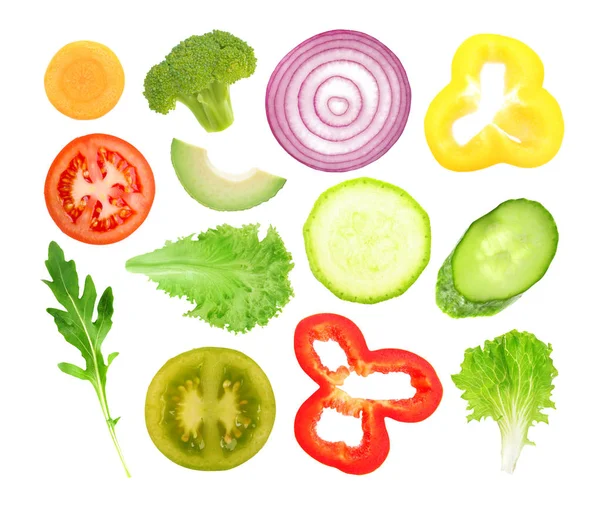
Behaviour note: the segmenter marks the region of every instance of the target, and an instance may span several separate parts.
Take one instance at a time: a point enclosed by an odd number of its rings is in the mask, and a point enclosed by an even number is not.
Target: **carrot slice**
[[[44,82],[47,96],[54,107],[62,113],[74,119],[96,119],[109,112],[117,103],[123,91],[124,85],[124,73],[120,62],[116,55],[105,45],[90,41],[77,41],[62,47],[53,57],[46,71]]]

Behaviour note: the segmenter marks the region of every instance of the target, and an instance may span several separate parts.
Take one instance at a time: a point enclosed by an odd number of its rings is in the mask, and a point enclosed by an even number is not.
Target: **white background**
[[[598,511],[598,252],[598,32],[590,2],[471,1],[355,2],[312,1],[265,3],[214,0],[188,2],[74,2],[4,3],[0,13],[2,165],[1,318],[0,388],[3,394],[0,441],[2,474],[1,511],[229,511],[233,512],[326,511]],[[302,166],[283,151],[271,135],[264,113],[264,91],[271,72],[285,52],[313,34],[336,28],[358,29],[380,39],[401,58],[413,89],[412,109],[404,135],[384,157],[366,168],[343,175],[322,173]],[[293,331],[299,319],[324,311],[347,315],[361,327],[371,348],[398,347],[414,351],[433,363],[445,388],[440,408],[426,421],[413,425],[387,421],[392,449],[382,468],[367,476],[350,476],[315,462],[300,449],[293,435],[294,412],[316,387],[297,365],[293,350]],[[441,168],[430,154],[422,131],[428,103],[448,80],[454,50],[466,38],[482,31],[514,36],[531,46],[545,62],[547,89],[560,101],[566,124],[565,142],[556,158],[541,168],[528,170],[503,166],[460,175]],[[157,451],[145,431],[144,396],[152,376],[169,357],[205,344],[239,349],[258,361],[271,380],[277,399],[277,417],[271,439],[256,457],[236,469],[220,473],[196,472],[174,465]],[[329,186],[357,176],[371,176],[397,184],[412,194],[431,215],[433,244],[430,264],[412,288],[399,298],[372,306],[341,302],[311,276],[303,248],[302,225],[317,196]],[[252,222],[276,225],[297,264],[291,275],[296,296],[277,319],[240,337],[181,316],[189,306],[158,291],[142,276],[125,272],[125,259],[160,247],[165,241],[227,223],[239,225]],[[557,255],[545,278],[507,310],[491,318],[451,320],[435,306],[434,289],[438,268],[468,224],[507,198],[538,199],[554,214],[561,235]],[[145,224],[129,238],[113,246],[93,247],[69,239],[52,223],[43,201],[43,185],[48,167],[61,148],[75,137],[94,132],[112,133],[134,144],[153,165],[157,189],[155,203]],[[467,424],[465,404],[449,376],[459,370],[464,350],[515,328],[530,331],[554,346],[553,359],[559,371],[549,423],[529,430],[536,447],[525,447],[513,476],[500,472],[500,435],[493,420]],[[259,62],[255,76],[232,87],[236,123],[223,133],[207,135],[182,105],[166,117],[151,112],[141,91],[145,72],[181,40],[217,28],[230,31],[254,46]],[[107,375],[110,410],[122,418],[116,430],[134,477],[126,479],[111,443],[91,386],[58,371],[57,362],[82,363],[79,353],[62,339],[45,309],[58,304],[43,283],[47,245],[53,239],[76,261],[80,275],[91,273],[99,290],[112,284],[115,297],[114,326],[105,342],[105,353],[121,352]],[[119,105],[98,121],[75,121],[54,110],[44,94],[43,75],[52,55],[65,44],[82,38],[106,43],[121,58],[127,83]],[[235,173],[256,165],[290,180],[273,200],[247,212],[219,213],[200,206],[183,191],[170,164],[169,146],[172,136],[207,148],[214,163]],[[379,392],[394,398],[394,390],[387,387]]]

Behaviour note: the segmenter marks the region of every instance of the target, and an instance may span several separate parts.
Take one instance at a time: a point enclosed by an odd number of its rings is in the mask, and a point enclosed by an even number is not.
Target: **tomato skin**
[[[124,239],[136,230],[145,220],[153,203],[155,192],[154,176],[149,164],[142,154],[131,144],[115,136],[104,134],[89,134],[75,139],[66,145],[55,158],[50,167],[45,181],[44,194],[47,208],[50,215],[60,230],[72,238],[81,242],[98,245],[111,244]],[[59,183],[63,172],[78,153],[83,154],[90,166],[90,172],[98,174],[97,154],[98,148],[108,148],[111,152],[116,152],[134,167],[137,179],[140,185],[140,191],[126,195],[127,199],[135,212],[121,224],[106,231],[93,231],[89,225],[92,217],[93,202],[90,203],[75,223],[65,209],[59,193]]]
[[[294,426],[296,439],[304,451],[319,462],[351,474],[367,474],[377,469],[386,458],[390,447],[389,438],[385,423],[385,417],[404,422],[417,422],[426,419],[437,409],[443,394],[442,385],[433,368],[426,360],[410,352],[398,349],[382,349],[370,352],[360,329],[351,321],[343,316],[325,313],[311,316],[301,320],[295,331],[294,344],[296,356],[301,367],[321,387],[301,405],[297,413]],[[417,391],[411,399],[389,400],[355,399],[339,388],[352,370],[365,377],[374,372],[405,372],[411,376],[411,384]],[[361,418],[363,437],[359,445],[351,447],[344,442],[329,442],[320,438],[315,430],[324,408],[332,408],[342,414]],[[314,348],[314,340],[332,340],[338,343],[347,356],[348,366],[341,366],[333,372],[322,364]]]

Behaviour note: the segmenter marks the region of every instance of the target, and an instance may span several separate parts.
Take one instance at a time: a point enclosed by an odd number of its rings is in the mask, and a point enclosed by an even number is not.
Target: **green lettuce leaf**
[[[293,264],[280,236],[271,226],[263,240],[259,240],[258,234],[259,224],[254,224],[236,228],[225,224],[198,235],[182,238],[150,253],[131,258],[125,265],[129,272],[145,274],[170,296],[184,298],[195,305],[186,315],[201,318],[213,326],[243,333],[258,325],[263,326],[285,306],[294,294],[288,276]]]
[[[467,416],[468,421],[479,420],[490,417],[498,423],[502,439],[502,470],[513,473],[521,451],[525,444],[534,445],[528,438],[529,427],[535,422],[548,422],[548,416],[540,411],[545,408],[555,408],[554,402],[550,398],[553,388],[552,381],[558,374],[550,356],[553,347],[540,341],[532,333],[513,331],[485,343],[484,348],[477,347],[466,350],[460,373],[452,376],[455,385],[464,392],[461,397],[466,400],[472,413]]]

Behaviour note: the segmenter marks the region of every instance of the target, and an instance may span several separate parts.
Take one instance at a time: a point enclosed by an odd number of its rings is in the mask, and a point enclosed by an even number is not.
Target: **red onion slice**
[[[410,86],[404,68],[395,54],[375,38],[360,32],[345,30],[335,30],[319,34],[303,42],[286,55],[274,70],[267,87],[266,98],[267,119],[275,137],[284,149],[297,160],[312,168],[324,171],[344,172],[363,167],[376,160],[388,151],[402,134],[410,111],[411,97]]]

